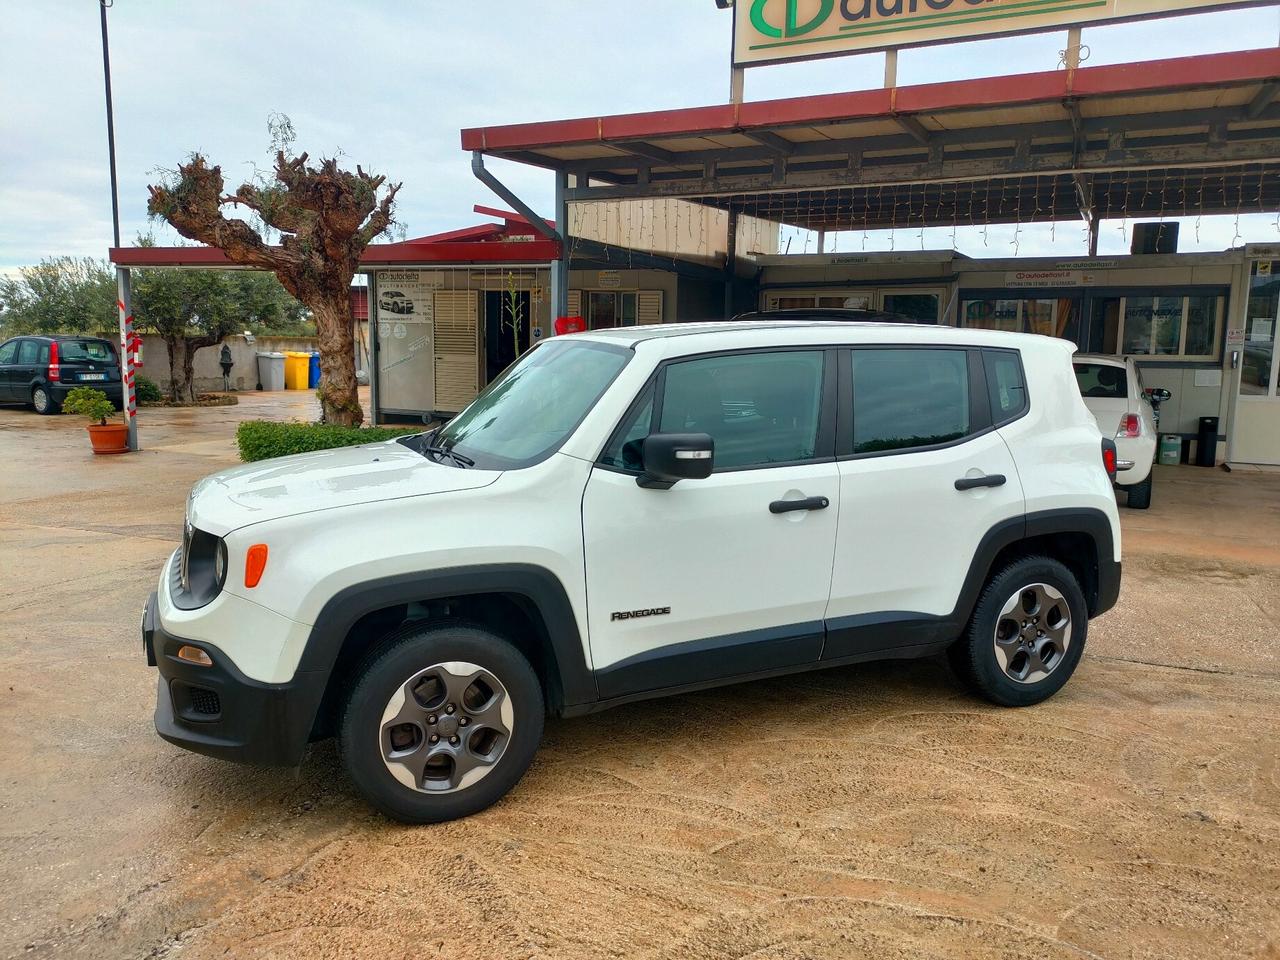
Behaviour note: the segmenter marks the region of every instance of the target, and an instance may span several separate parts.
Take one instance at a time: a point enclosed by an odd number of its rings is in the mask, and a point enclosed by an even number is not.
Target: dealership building
[[[827,95],[463,130],[461,140],[477,178],[503,200],[503,209],[476,208],[496,221],[437,236],[369,247],[361,264],[369,284],[376,421],[416,420],[455,412],[530,344],[563,330],[724,319],[755,309],[842,307],[885,311],[909,321],[1064,336],[1084,351],[1135,357],[1146,388],[1167,387],[1160,432],[1182,434],[1193,457],[1202,417],[1218,418],[1216,461],[1280,465],[1280,48],[1249,51]],[[918,249],[924,228],[1046,223],[1088,235],[1089,256],[973,258],[951,250]],[[1211,253],[1179,253],[1175,217],[1250,213],[1277,217],[1277,229]],[[556,185],[551,217],[537,214],[485,166],[492,157],[545,168]],[[826,238],[887,229],[917,249],[880,253],[829,249]],[[1132,238],[1131,254],[1096,256],[1098,232],[1104,221]],[[817,252],[785,253],[778,242],[786,226],[815,232]],[[165,265],[165,249],[112,251],[121,267]]]

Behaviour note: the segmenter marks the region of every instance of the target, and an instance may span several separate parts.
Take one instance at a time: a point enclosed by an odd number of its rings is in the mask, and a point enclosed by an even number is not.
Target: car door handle
[[[1006,484],[1006,476],[999,474],[993,474],[975,477],[966,477],[955,480],[954,485],[956,490],[963,491],[981,487],[996,487]]]
[[[817,496],[794,500],[779,500],[771,502],[769,506],[770,513],[781,514],[794,511],[824,509],[829,506],[830,500],[826,497]]]

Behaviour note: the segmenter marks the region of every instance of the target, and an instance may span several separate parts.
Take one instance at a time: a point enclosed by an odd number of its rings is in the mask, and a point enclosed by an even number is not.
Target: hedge
[[[423,427],[361,428],[336,425],[295,422],[243,421],[237,428],[237,443],[242,461],[249,462],[307,452],[383,441],[400,436],[423,432]]]

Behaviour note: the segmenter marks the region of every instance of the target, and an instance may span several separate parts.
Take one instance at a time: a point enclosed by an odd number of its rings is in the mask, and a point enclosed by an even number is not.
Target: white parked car
[[[249,464],[200,481],[189,499],[183,545],[170,557],[142,616],[143,647],[160,674],[155,723],[160,736],[188,749],[228,759],[297,765],[309,741],[336,734],[353,783],[375,807],[405,822],[441,821],[480,811],[514,787],[533,758],[547,713],[570,717],[645,698],[865,661],[948,653],[959,674],[983,697],[1009,707],[1035,704],[1062,688],[1080,661],[1091,618],[1114,606],[1121,579],[1120,530],[1112,483],[1116,445],[1099,434],[1073,378],[1069,343],[1040,336],[896,324],[762,320],[645,326],[556,337],[537,344],[444,428],[397,440]]]
[[[1075,354],[1073,364],[1081,394],[1104,435],[1113,435],[1117,446],[1118,468],[1116,485],[1126,492],[1128,507],[1145,510],[1150,506],[1154,475],[1152,469],[1158,449],[1158,422],[1149,396],[1154,393],[1162,401],[1170,398],[1168,390],[1146,391],[1142,383],[1141,375],[1132,358],[1092,354]]]

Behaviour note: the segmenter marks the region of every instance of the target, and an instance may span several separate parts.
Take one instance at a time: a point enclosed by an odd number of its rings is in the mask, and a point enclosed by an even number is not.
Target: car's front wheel
[[[489,807],[514,787],[529,766],[542,737],[545,703],[538,679],[528,660],[512,644],[485,629],[463,624],[417,625],[405,628],[383,641],[366,660],[347,702],[340,729],[340,743],[345,765],[359,792],[382,813],[406,823],[431,823],[467,816]]]
[[[981,696],[1003,706],[1025,706],[1041,702],[1056,693],[1067,682],[1082,656],[1088,629],[1088,611],[1082,591],[1073,573],[1061,562],[1042,555],[1015,560],[991,578],[980,596],[966,632],[950,649],[951,662],[960,676]]]
[[[47,388],[38,385],[32,389],[32,405],[36,412],[46,416],[60,413],[61,406]]]

